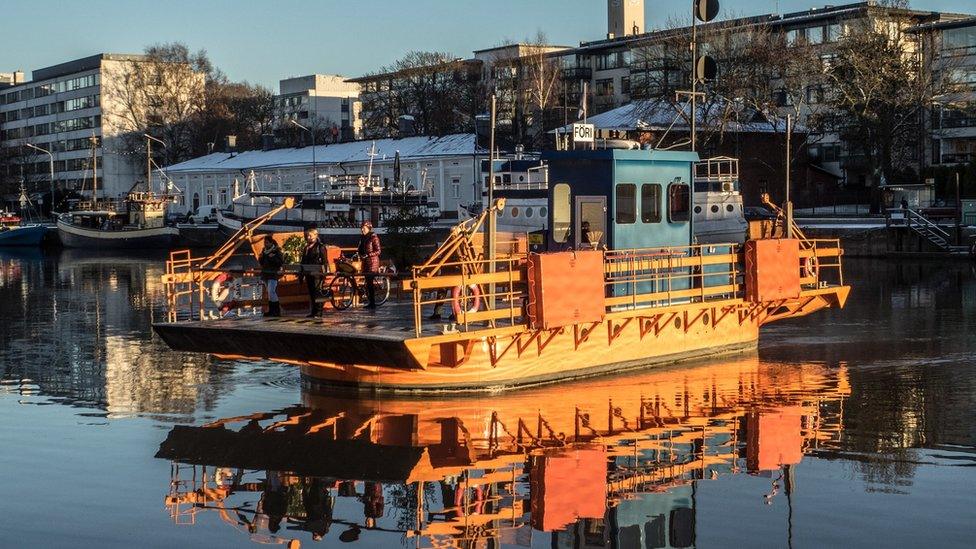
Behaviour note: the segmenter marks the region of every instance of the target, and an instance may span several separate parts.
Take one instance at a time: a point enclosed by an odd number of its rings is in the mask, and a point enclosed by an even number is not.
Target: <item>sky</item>
[[[258,83],[276,90],[279,79],[315,73],[341,74],[348,77],[359,76],[389,64],[411,49],[449,52],[460,57],[470,56],[472,51],[533,37],[542,29],[551,43],[570,46],[606,36],[606,0],[113,0],[1,0],[0,5],[0,73],[23,69],[30,79],[30,71],[98,53],[138,53],[152,43],[181,41],[195,50],[206,49],[214,63],[233,80]],[[826,4],[828,0],[723,0],[720,17],[752,15],[778,10],[784,14]],[[687,0],[646,0],[648,28],[660,27],[670,18],[683,15],[690,10]],[[914,0],[911,5],[917,9],[976,13],[974,0]],[[847,3],[843,0],[832,0],[833,5]]]

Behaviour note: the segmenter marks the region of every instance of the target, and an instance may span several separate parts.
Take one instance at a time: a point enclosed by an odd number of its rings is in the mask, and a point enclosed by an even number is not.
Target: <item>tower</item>
[[[608,38],[614,38],[643,33],[645,17],[644,8],[644,0],[608,0]]]

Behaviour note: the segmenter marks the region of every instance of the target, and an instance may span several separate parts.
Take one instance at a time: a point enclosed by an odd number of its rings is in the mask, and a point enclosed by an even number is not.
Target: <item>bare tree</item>
[[[416,132],[421,134],[440,135],[471,130],[480,95],[477,68],[446,53],[436,52],[412,51],[391,65],[382,68],[376,73],[368,76],[361,97],[365,128],[374,135],[397,135],[400,117],[405,115],[414,117]]]
[[[923,113],[933,105],[936,98],[953,89],[952,70],[926,70],[920,57],[911,50],[897,27],[898,21],[881,21],[864,24],[845,35],[836,51],[836,56],[826,73],[829,91],[826,100],[832,111],[826,122],[847,142],[849,156],[863,161],[863,172],[872,187],[872,212],[880,209],[880,188],[882,180],[915,179],[920,161],[919,137],[923,132]]]
[[[193,121],[206,104],[206,87],[214,76],[222,77],[210,62],[205,51],[191,52],[185,44],[173,43],[147,47],[143,58],[119,61],[107,69],[113,72],[110,78],[106,78],[102,89],[111,108],[102,108],[105,121],[124,136],[116,145],[124,149],[117,152],[133,154],[142,150],[144,141],[142,134],[147,133],[163,140],[168,146],[158,153],[165,164],[171,164],[193,157]]]

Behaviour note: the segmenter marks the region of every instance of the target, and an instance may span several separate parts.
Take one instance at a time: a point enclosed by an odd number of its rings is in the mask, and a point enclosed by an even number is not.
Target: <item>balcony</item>
[[[565,80],[581,81],[590,80],[592,77],[592,69],[588,67],[567,67],[562,70],[562,78]]]

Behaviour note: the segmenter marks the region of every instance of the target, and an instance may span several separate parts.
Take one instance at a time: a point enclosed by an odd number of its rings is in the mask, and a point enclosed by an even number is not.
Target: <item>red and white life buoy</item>
[[[812,257],[805,258],[802,262],[802,272],[804,277],[809,278],[815,278],[818,276],[819,266],[818,261],[816,256],[810,256]]]
[[[471,284],[467,286],[467,295],[463,295],[463,286],[456,286],[452,292],[452,307],[455,317],[460,319],[462,311],[466,314],[471,314],[479,311],[481,307],[481,291],[479,286],[475,284]],[[462,309],[462,301],[471,300],[470,306],[466,309]]]
[[[213,282],[210,289],[210,296],[215,305],[222,310],[227,310],[234,307],[232,306],[240,296],[240,291],[241,285],[240,280],[227,273],[221,273]]]

